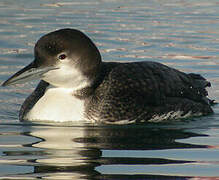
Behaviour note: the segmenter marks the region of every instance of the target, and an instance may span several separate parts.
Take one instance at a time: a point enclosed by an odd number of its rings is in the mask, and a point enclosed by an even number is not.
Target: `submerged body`
[[[98,122],[113,123],[122,124],[136,122],[158,121],[188,117],[193,116],[207,115],[213,112],[211,107],[212,101],[207,98],[207,92],[205,88],[211,85],[202,76],[195,74],[187,74],[159,63],[155,62],[136,62],[128,63],[102,62],[99,52],[96,47],[89,38],[79,31],[69,29],[65,29],[50,33],[39,40],[35,48],[35,52],[36,60],[31,64],[31,68],[37,68],[41,70],[36,72],[41,75],[41,81],[35,90],[25,101],[20,110],[20,120],[59,121],[57,122],[86,120]],[[14,75],[2,85],[14,84],[15,81],[21,81],[20,75],[27,71],[29,67]],[[76,46],[73,45],[76,38]],[[90,45],[85,46],[85,42]],[[41,72],[42,66],[44,73]]]

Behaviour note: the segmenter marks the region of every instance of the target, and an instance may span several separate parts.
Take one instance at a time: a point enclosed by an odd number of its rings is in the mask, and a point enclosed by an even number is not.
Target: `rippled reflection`
[[[200,137],[205,137],[207,135],[188,132],[183,129],[169,128],[162,128],[158,126],[144,126],[140,125],[124,126],[74,126],[70,127],[58,126],[27,125],[19,127],[21,132],[15,134],[11,133],[7,134],[2,133],[1,136],[4,139],[13,139],[13,143],[5,144],[1,143],[1,149],[6,149],[2,152],[5,158],[0,161],[1,164],[5,164],[7,168],[11,169],[6,174],[22,178],[26,178],[41,177],[55,179],[61,177],[67,179],[118,179],[131,177],[138,179],[142,179],[150,177],[165,177],[161,167],[165,166],[171,168],[182,166],[187,171],[186,167],[199,162],[184,155],[179,158],[180,156],[173,153],[180,153],[179,150],[183,153],[185,149],[196,150],[209,148],[207,145],[203,145],[179,142],[185,139]],[[168,177],[173,176],[177,178],[177,174],[172,174],[170,170]],[[21,138],[23,142],[30,142],[19,146]],[[152,172],[152,170],[157,172],[159,176]],[[133,170],[139,174],[134,173]],[[187,176],[186,173],[182,175]]]

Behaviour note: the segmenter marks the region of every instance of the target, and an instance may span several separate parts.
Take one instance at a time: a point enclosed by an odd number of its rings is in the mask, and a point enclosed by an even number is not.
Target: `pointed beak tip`
[[[58,69],[57,67],[53,67],[39,68],[34,67],[33,64],[29,64],[29,65],[25,67],[13,75],[8,79],[2,83],[1,82],[0,86],[4,87],[8,86],[22,83],[26,83],[28,81],[33,80],[40,79],[44,73],[49,72],[47,71]]]
[[[1,82],[1,86],[3,87],[7,86],[7,82],[5,80],[2,84]]]
[[[28,81],[29,80],[35,79],[36,75],[35,77],[36,68],[34,67],[32,63],[30,64],[19,71],[17,72],[8,79],[5,81],[1,83],[0,82],[0,86],[4,87],[17,84],[24,83]]]
[[[7,80],[3,82],[0,84],[1,87],[5,87],[10,85],[10,82]]]

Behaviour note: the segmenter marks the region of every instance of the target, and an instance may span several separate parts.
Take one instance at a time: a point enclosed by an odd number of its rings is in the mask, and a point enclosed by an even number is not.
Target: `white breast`
[[[24,119],[28,120],[41,121],[54,121],[58,122],[73,121],[77,121],[86,120],[84,116],[85,109],[84,104],[84,100],[81,100],[73,96],[73,92],[71,89],[59,88],[49,87],[44,94],[33,107],[26,115]]]

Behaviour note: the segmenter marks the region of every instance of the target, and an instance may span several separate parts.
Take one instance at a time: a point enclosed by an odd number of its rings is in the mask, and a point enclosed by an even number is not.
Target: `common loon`
[[[42,36],[35,45],[34,52],[35,57],[34,61],[12,76],[1,85],[4,86],[20,83],[35,79],[42,79],[34,91],[24,102],[20,110],[19,116],[19,120],[45,121],[57,121],[57,122],[86,120],[93,122],[99,122],[121,124],[136,122],[141,122],[160,121],[168,119],[174,119],[195,116],[206,115],[213,112],[211,106],[213,101],[207,98],[208,93],[205,88],[212,85],[199,74],[187,74],[157,62],[132,62],[128,63],[110,62],[102,62],[100,52],[90,38],[80,31],[75,29],[61,29]]]

